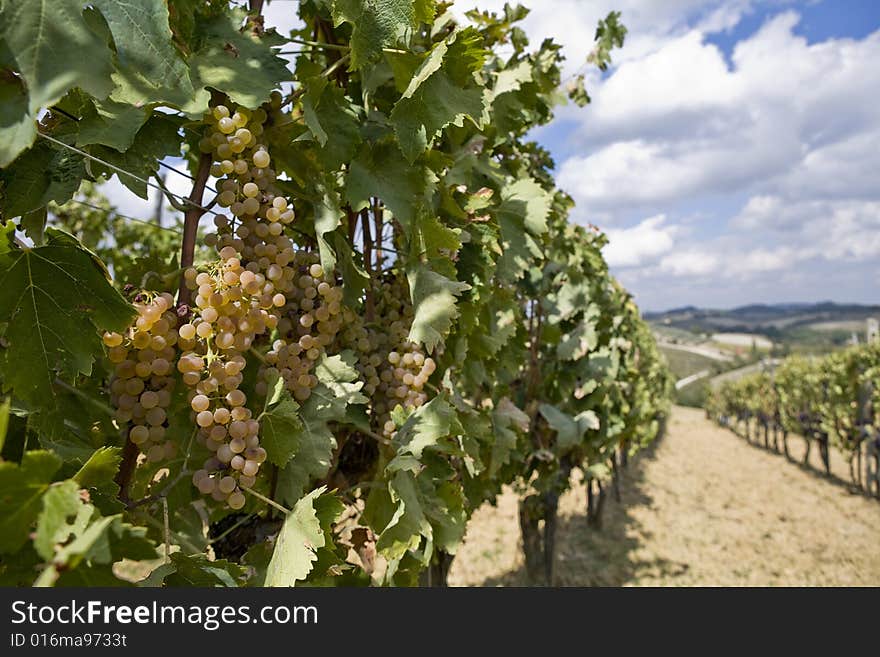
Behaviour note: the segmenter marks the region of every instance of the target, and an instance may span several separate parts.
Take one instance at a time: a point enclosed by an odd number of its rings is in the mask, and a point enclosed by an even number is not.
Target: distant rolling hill
[[[766,334],[772,336],[799,327],[807,328],[815,324],[854,328],[870,317],[880,318],[880,305],[838,304],[830,301],[812,304],[797,303],[765,304],[754,304],[728,310],[707,309],[690,306],[668,310],[663,312],[645,313],[643,318],[657,325],[675,328],[695,333],[738,332]]]

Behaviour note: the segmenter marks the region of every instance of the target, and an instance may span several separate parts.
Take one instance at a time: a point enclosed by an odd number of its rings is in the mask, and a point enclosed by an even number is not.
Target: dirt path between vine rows
[[[830,479],[757,447],[706,420],[702,410],[678,407],[673,410],[665,438],[630,464],[621,487],[622,501],[607,500],[602,530],[587,527],[585,516],[585,487],[579,483],[560,500],[557,584],[565,586],[825,585],[880,585],[880,503],[851,492],[843,481],[849,470],[838,454],[832,460],[834,477]],[[478,510],[470,522],[464,544],[454,562],[450,576],[450,585],[506,586],[527,584],[519,544],[516,495],[508,489],[499,499],[497,507],[486,506]],[[796,437],[789,440],[793,457],[803,457],[803,442]],[[812,464],[819,467],[817,450],[813,449]]]

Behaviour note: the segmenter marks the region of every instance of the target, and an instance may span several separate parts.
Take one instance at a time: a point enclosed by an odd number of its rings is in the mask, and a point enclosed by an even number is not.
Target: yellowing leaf
[[[327,488],[321,487],[310,493],[297,502],[292,511],[286,518],[281,530],[278,535],[272,557],[268,565],[264,587],[290,587],[305,579],[311,571],[317,558],[316,551],[325,545],[325,537],[314,506],[316,500]]]

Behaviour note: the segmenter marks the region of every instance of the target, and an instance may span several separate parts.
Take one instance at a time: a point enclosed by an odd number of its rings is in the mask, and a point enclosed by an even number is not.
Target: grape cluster
[[[175,383],[173,371],[178,335],[176,329],[177,318],[173,310],[173,298],[167,293],[156,297],[136,299],[135,305],[138,315],[134,323],[125,333],[107,332],[103,335],[103,342],[108,348],[109,359],[114,365],[114,373],[110,385],[111,401],[115,408],[115,420],[126,429],[128,437],[146,456],[148,461],[157,462],[174,456],[176,452],[175,442],[166,439],[167,413]]]
[[[383,327],[371,324],[349,309],[344,309],[342,322],[345,328],[340,335],[339,347],[353,349],[358,357],[357,368],[364,383],[364,393],[372,398],[371,411],[374,425],[387,437],[391,437],[396,429],[390,413],[398,404],[409,411],[426,403],[428,396],[424,390],[429,378],[436,369],[436,361],[425,354],[421,346],[407,339],[414,316],[406,281],[399,275],[378,285],[373,293],[375,316],[383,318]]]
[[[198,440],[213,454],[193,476],[193,483],[201,492],[238,510],[246,501],[241,489],[253,486],[260,467],[268,455],[259,442],[260,424],[248,407],[245,393],[240,389],[247,360],[243,354],[249,350],[257,337],[277,329],[277,338],[263,360],[256,392],[265,396],[268,381],[279,375],[296,398],[304,401],[318,381],[312,372],[315,363],[341,326],[341,291],[323,271],[316,255],[297,248],[284,229],[295,220],[294,209],[280,193],[267,147],[259,141],[267,118],[266,107],[253,110],[216,105],[204,117],[205,133],[198,147],[214,157],[211,173],[218,178],[218,204],[232,215],[217,214],[214,221],[217,231],[205,237],[208,245],[217,249],[219,260],[200,271],[192,267],[184,273],[188,287],[195,292],[192,319],[178,329],[182,354],[177,367],[190,390],[189,400],[198,429]]]
[[[318,381],[312,372],[315,363],[340,329],[342,292],[324,272],[316,254],[296,249],[292,240],[283,231],[295,218],[294,211],[275,186],[276,176],[266,147],[258,142],[268,115],[263,107],[251,112],[241,107],[230,114],[230,109],[223,105],[212,108],[202,148],[210,150],[220,161],[213,165],[212,172],[220,177],[218,204],[229,208],[232,218],[219,215],[215,220],[217,231],[216,244],[221,250],[231,248],[241,254],[241,260],[260,282],[259,291],[265,306],[271,298],[272,312],[278,319],[278,338],[266,356],[266,364],[261,370],[257,393],[266,394],[268,382],[280,375],[286,387],[300,402],[308,398]]]
[[[235,250],[228,245],[220,250],[220,260],[208,271],[198,272],[192,268],[185,272],[186,283],[196,292],[192,319],[178,328],[181,355],[177,367],[185,384],[190,388],[189,401],[198,428],[198,441],[214,454],[193,477],[194,484],[201,492],[238,509],[244,505],[245,499],[240,487],[248,488],[254,485],[259,466],[266,458],[266,451],[259,446],[259,423],[246,406],[247,398],[241,387],[246,360],[242,354],[250,348],[256,337],[277,326],[277,316],[270,312],[272,302],[262,291],[265,281],[261,275],[243,268]]]
[[[305,401],[319,381],[313,372],[316,362],[335,338],[342,325],[342,290],[325,276],[316,254],[300,251],[292,264],[298,272],[295,287],[288,292],[288,302],[281,310],[278,331],[279,337],[265,356],[266,366],[261,369],[257,392],[266,395],[268,382],[278,376],[282,378],[286,387],[298,401]]]

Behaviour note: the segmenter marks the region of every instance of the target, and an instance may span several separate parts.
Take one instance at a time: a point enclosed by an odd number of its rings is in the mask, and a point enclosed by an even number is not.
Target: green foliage
[[[332,1],[332,15],[335,27],[347,22],[351,27],[351,67],[355,69],[363,67],[379,58],[384,47],[396,44],[404,38],[422,22],[430,23],[434,12],[434,0],[336,0]]]
[[[106,98],[112,87],[110,80],[111,71],[110,50],[83,14],[83,3],[78,0],[20,2],[5,0],[0,7],[1,38],[7,51],[14,54],[15,60],[13,68],[25,82],[28,92],[27,114],[34,117],[40,109],[53,105],[70,89],[77,87],[100,99]]]
[[[103,16],[113,40],[115,72],[113,78],[118,88],[111,93],[119,112],[129,111],[149,103],[163,101],[177,106],[186,104],[194,93],[187,66],[172,40],[167,1],[159,0],[95,0],[92,4]],[[118,127],[130,135],[130,124]]]
[[[0,144],[0,167],[8,166],[17,155],[34,141],[36,134],[36,126],[28,105],[28,98],[25,85],[22,80],[18,79],[9,69],[0,69],[0,129],[4,137]]]
[[[143,561],[143,586],[412,584],[439,552],[455,554],[473,510],[511,483],[523,491],[562,491],[572,468],[601,477],[616,449],[636,450],[654,438],[668,403],[671,378],[631,298],[607,272],[602,234],[568,223],[572,200],[555,186],[551,156],[527,136],[550,119],[562,96],[561,49],[549,39],[532,48],[519,24],[528,10],[507,5],[501,15],[471,13],[472,27],[463,27],[434,0],[319,0],[296,4],[303,26],[282,37],[230,2],[96,0],[90,3],[3,2],[0,19],[0,217],[4,226],[0,254],[0,447],[0,581],[18,584],[125,585],[121,560]],[[194,178],[204,173],[203,113],[210,104],[266,112],[254,137],[271,152],[271,164],[247,175],[271,177],[297,218],[282,230],[298,251],[317,253],[328,276],[343,289],[344,317],[373,334],[402,336],[381,355],[365,337],[354,345],[327,338],[305,394],[288,392],[293,367],[280,363],[273,342],[283,331],[274,325],[239,350],[246,360],[240,388],[259,427],[264,469],[246,485],[236,514],[192,488],[221,452],[195,429],[177,346],[167,374],[141,377],[172,397],[151,429],[173,448],[130,469],[130,417],[147,409],[140,393],[120,392],[120,358],[156,365],[175,326],[138,356],[121,353],[104,331],[126,331],[136,304],[178,291],[182,221],[121,216],[95,189],[113,175],[142,199],[163,158],[180,156]],[[604,69],[626,33],[615,13],[600,23],[593,62]],[[215,245],[205,237],[193,257],[201,273],[218,271]],[[169,308],[185,323],[201,294]],[[406,397],[407,387],[380,378],[409,375],[420,402]],[[570,94],[578,103],[588,98],[581,77]],[[417,384],[404,357],[425,366]],[[278,51],[297,50],[292,73]],[[219,358],[219,342],[210,342],[205,361]],[[395,311],[378,312],[384,292]],[[211,214],[228,212],[206,195]],[[115,406],[125,394],[132,407]]]
[[[479,125],[484,111],[484,91],[476,82],[474,74],[482,68],[484,56],[478,33],[473,28],[456,33],[434,46],[414,74],[390,115],[400,146],[409,161],[413,161],[426,150],[443,129],[451,124],[461,127],[465,117]]]
[[[285,61],[270,49],[274,42],[268,37],[259,37],[255,34],[239,32],[238,25],[242,17],[236,11],[230,15],[223,14],[211,20],[198,23],[199,36],[203,45],[191,58],[190,65],[192,79],[198,89],[209,87],[226,92],[234,101],[250,107],[255,106],[264,101],[272,90],[278,87],[279,83],[290,78]],[[199,102],[190,104],[187,109],[192,112],[201,111],[204,106]]]
[[[600,19],[595,36],[596,46],[587,61],[593,63],[603,71],[607,70],[611,60],[610,52],[615,48],[623,46],[627,30],[620,21],[621,13],[612,10],[604,20]]]
[[[174,227],[160,224],[156,218],[145,220],[121,216],[90,183],[83,183],[75,199],[64,205],[50,204],[48,223],[73,235],[82,243],[87,245],[113,273],[114,282],[120,289],[129,284],[148,289],[167,291],[177,289],[177,260],[182,230],[182,222],[177,218]]]
[[[862,449],[866,428],[876,426],[878,409],[877,376],[880,371],[880,349],[875,342],[842,350],[820,357],[791,356],[758,372],[727,382],[714,391],[705,404],[707,411],[718,420],[730,425],[755,421],[762,425],[775,425],[783,430],[812,438],[822,435],[827,437],[830,443],[852,458]]]
[[[19,550],[26,541],[30,526],[39,513],[43,496],[48,489],[53,477],[61,467],[63,461],[56,455],[47,451],[31,451],[24,454],[20,464],[9,462],[0,463],[0,522],[0,554],[14,553]]]
[[[7,319],[4,335],[6,343],[0,354],[0,370],[4,388],[34,406],[51,406],[54,398],[56,377],[71,380],[78,374],[90,375],[95,358],[103,354],[97,330],[122,330],[133,315],[131,308],[107,280],[103,265],[72,236],[50,228],[48,244],[31,250],[8,245],[0,254],[0,314]],[[20,358],[30,364],[22,368]]]
[[[303,404],[299,412],[299,426],[287,428],[286,439],[292,442],[291,457],[285,462],[279,476],[278,491],[279,499],[292,503],[301,497],[310,480],[324,476],[329,471],[333,450],[338,445],[328,423],[347,421],[350,404],[362,404],[368,400],[358,392],[363,384],[355,381],[357,374],[352,366],[340,356],[325,358],[316,368],[316,375],[320,382],[311,395]]]

